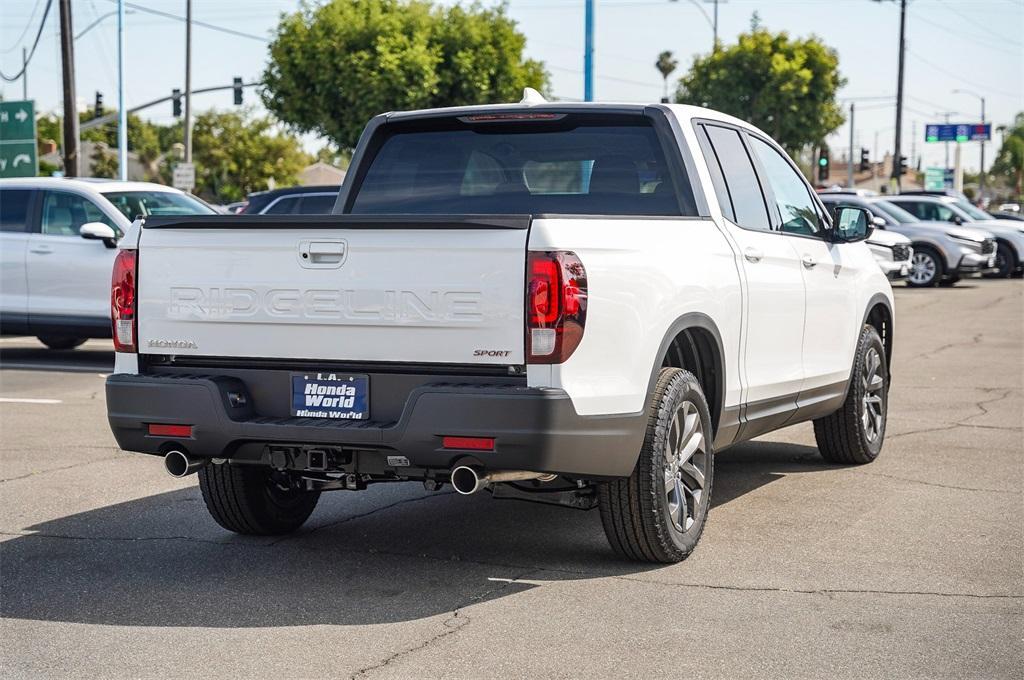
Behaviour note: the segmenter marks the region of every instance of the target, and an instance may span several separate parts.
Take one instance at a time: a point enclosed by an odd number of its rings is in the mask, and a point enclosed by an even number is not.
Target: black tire
[[[938,284],[941,287],[951,287],[958,283],[961,280],[961,276],[948,276],[940,281]]]
[[[81,338],[61,336],[38,336],[37,339],[51,350],[71,350],[81,345],[87,341],[87,338]]]
[[[876,329],[869,325],[864,325],[857,347],[847,395],[842,407],[831,415],[813,421],[815,436],[821,456],[828,462],[840,464],[864,464],[872,462],[880,453],[884,440],[887,417],[887,400],[889,385],[889,376],[887,359],[882,341]],[[881,382],[875,382],[876,376]]]
[[[663,368],[660,372],[650,409],[644,441],[636,466],[630,477],[600,484],[598,488],[599,510],[606,535],[614,551],[624,558],[642,562],[673,563],[683,560],[695,549],[706,523],[712,489],[714,466],[713,435],[707,402],[700,385],[693,373],[675,368]],[[677,454],[700,434],[700,438],[686,462],[680,465],[681,455],[666,456],[670,439],[676,442],[673,448]],[[676,461],[675,473],[670,474],[670,459]],[[673,498],[682,500],[673,512]],[[688,515],[683,518],[680,509]]]
[[[937,251],[930,247],[923,245],[919,246],[915,245],[911,263],[911,270],[906,279],[908,287],[928,287],[935,286],[945,276],[945,268],[943,259]]]
[[[200,489],[210,515],[224,528],[235,533],[253,535],[277,535],[289,533],[299,528],[309,517],[317,503],[320,493],[316,491],[284,490],[274,482],[274,475],[280,474],[268,467],[252,465],[233,465],[225,463],[208,465],[199,471]]]
[[[1016,255],[1013,249],[1009,244],[1002,241],[997,241],[997,245],[995,265],[998,271],[984,275],[988,278],[1008,278],[1012,277],[1018,267],[1018,263]]]

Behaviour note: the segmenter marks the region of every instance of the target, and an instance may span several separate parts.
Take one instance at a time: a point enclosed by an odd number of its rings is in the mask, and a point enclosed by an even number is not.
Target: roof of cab
[[[18,186],[43,189],[48,188],[73,188],[92,193],[103,193],[127,191],[153,191],[173,193],[182,193],[175,188],[156,183],[137,181],[125,181],[97,178],[24,177],[18,178],[0,179],[0,186]]]

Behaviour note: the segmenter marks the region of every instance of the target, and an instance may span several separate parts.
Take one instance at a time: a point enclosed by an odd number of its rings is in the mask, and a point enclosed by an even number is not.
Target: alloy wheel
[[[705,479],[707,463],[707,444],[703,431],[703,426],[698,409],[692,402],[684,401],[678,407],[672,419],[665,445],[664,458],[664,486],[667,508],[671,522],[677,530],[684,533],[692,527],[700,512],[704,511],[709,496],[705,491]]]
[[[885,381],[881,373],[882,364],[877,348],[871,347],[866,354],[862,376],[862,385],[863,389],[861,418],[864,434],[869,442],[874,442],[880,435],[884,426],[885,411],[884,396]]]
[[[920,285],[925,285],[931,282],[935,277],[937,273],[937,264],[932,256],[926,252],[915,252],[912,259],[911,266],[911,270],[908,277],[912,283]]]

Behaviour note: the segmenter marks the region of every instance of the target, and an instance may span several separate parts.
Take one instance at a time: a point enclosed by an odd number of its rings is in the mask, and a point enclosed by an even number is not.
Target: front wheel
[[[696,547],[706,522],[712,489],[714,456],[709,408],[702,389],[693,373],[676,368],[662,368],[657,382],[644,441],[637,463],[630,477],[601,484],[598,489],[599,509],[606,536],[616,554],[628,559],[647,562],[672,563],[685,559]]]
[[[300,490],[291,487],[285,474],[267,467],[252,465],[233,465],[225,463],[208,465],[199,471],[200,488],[209,513],[219,525],[232,532],[251,535],[278,535],[292,532],[300,527],[308,518],[317,504],[320,492]]]
[[[68,350],[73,349],[85,343],[88,338],[82,338],[62,336],[44,336],[36,338],[44,345],[53,350]]]
[[[995,267],[997,271],[990,274],[985,275],[989,278],[1010,278],[1014,273],[1017,267],[1017,259],[1014,252],[1009,244],[999,241],[997,247],[995,262]]]
[[[944,268],[940,256],[931,248],[923,247],[915,247],[911,263],[911,269],[907,277],[907,285],[913,287],[930,287],[935,285],[943,278]]]
[[[884,346],[876,328],[865,324],[858,342],[850,383],[843,406],[831,415],[813,421],[818,450],[826,461],[843,464],[865,464],[873,461],[880,453],[886,429],[889,374]]]

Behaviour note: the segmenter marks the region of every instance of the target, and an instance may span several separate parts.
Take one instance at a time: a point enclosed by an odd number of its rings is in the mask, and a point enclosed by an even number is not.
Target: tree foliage
[[[674,58],[672,51],[663,51],[658,56],[655,66],[663,78],[665,90],[665,96],[668,97],[668,79],[672,72],[674,72],[678,65],[678,60]]]
[[[1006,178],[1013,187],[1013,195],[1019,200],[1024,200],[1024,146],[1024,112],[1020,112],[1015,117],[1014,123],[1006,129],[1002,143],[991,170],[991,174]]]
[[[281,120],[302,132],[315,132],[330,138],[340,150],[353,149],[365,124],[375,114],[393,110],[518,101],[524,87],[546,88],[548,78],[541,62],[522,58],[526,40],[501,6],[493,8],[434,5],[427,0],[331,0],[321,5],[306,4],[297,12],[283,16],[270,49],[270,62],[264,73],[263,104]]]
[[[197,115],[193,125],[193,160],[196,165],[196,193],[223,202],[242,200],[248,193],[269,188],[269,180],[273,178],[275,185],[287,186],[296,183],[298,173],[313,160],[303,151],[297,138],[293,135],[277,131],[275,122],[267,117],[258,117],[245,110],[225,112],[210,111]]]
[[[817,38],[791,39],[786,32],[774,33],[762,28],[756,28],[739,36],[738,42],[696,59],[690,70],[680,81],[676,98],[678,102],[706,106],[743,119],[766,131],[793,156],[808,145],[819,145],[845,121],[835,97],[838,89],[846,83],[838,71],[838,55]]]

